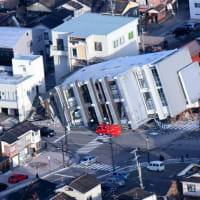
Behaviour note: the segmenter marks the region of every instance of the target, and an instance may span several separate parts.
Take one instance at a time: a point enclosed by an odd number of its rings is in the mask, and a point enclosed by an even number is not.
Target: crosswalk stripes
[[[80,154],[87,154],[104,143],[101,142],[107,142],[109,139],[109,137],[105,136],[98,136],[95,138],[90,142],[81,148],[77,150],[77,153]]]
[[[75,164],[71,165],[72,168],[76,168],[89,169],[98,170],[105,171],[109,171],[109,172],[113,170],[112,166],[111,165],[103,164],[95,163],[93,164],[92,164],[88,166],[87,165]],[[115,167],[116,169],[120,167],[118,166]]]

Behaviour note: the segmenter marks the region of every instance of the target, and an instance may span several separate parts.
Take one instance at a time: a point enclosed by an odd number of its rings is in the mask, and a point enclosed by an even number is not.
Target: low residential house
[[[79,2],[76,0],[71,0],[69,1],[65,4],[61,6],[71,11],[73,11],[73,16],[76,17],[86,12],[90,12],[91,10],[91,8],[86,5],[82,4],[84,3]]]
[[[182,47],[180,48],[185,48],[186,46],[189,50],[190,54],[192,58],[193,63],[194,62],[196,62],[200,63],[200,38],[198,38],[186,44]]]
[[[91,8],[92,12],[97,12],[97,13],[117,15],[124,16],[134,17],[138,17],[139,15],[139,4],[134,1],[130,0],[122,0],[108,1],[98,0],[94,2],[91,0],[77,0],[81,3]]]
[[[77,71],[70,75],[59,85],[55,89],[56,92],[54,96],[56,100],[57,106],[60,110],[59,113],[64,113],[67,122],[72,126],[88,126],[105,122],[105,118],[114,124],[121,124],[123,128],[128,128],[136,129],[140,126],[153,118],[155,119],[164,120],[168,118],[174,118],[182,112],[194,107],[198,107],[198,100],[200,97],[200,68],[197,62],[193,63],[188,48],[178,50],[164,51],[148,54],[118,58],[86,67]]]
[[[31,56],[19,56],[12,59],[12,71],[9,66],[1,66],[0,79],[0,112],[3,112],[9,115],[13,115],[18,117],[19,121],[26,120],[29,115],[32,109],[33,103],[39,94],[45,93],[46,89],[45,88],[44,72],[44,68],[42,56],[33,55]]]
[[[145,16],[145,20],[149,23],[159,23],[165,19],[165,18],[174,14],[174,10],[176,10],[178,6],[178,1],[176,0],[161,0],[163,1],[157,0],[137,0],[135,1],[139,3],[139,10],[141,15]]]
[[[200,19],[200,2],[197,0],[189,0],[189,4],[190,16],[191,19]]]
[[[118,200],[157,200],[157,198],[155,194],[151,192],[146,191],[140,188],[135,188],[119,195]]]
[[[24,161],[25,161],[31,157],[36,151],[40,149],[40,143],[41,139],[40,134],[40,128],[27,121],[23,121],[25,122],[19,124],[12,128],[8,130],[1,136],[0,137],[1,151],[1,155],[4,156],[8,156],[10,160],[10,167],[12,168],[24,163]]]
[[[11,27],[0,27],[0,36],[1,34],[0,41],[0,65],[12,66],[12,58],[22,55],[42,55],[43,57],[44,66],[47,67],[46,65],[46,61],[45,46],[44,41],[43,30],[42,30],[38,28],[30,29],[32,28]]]
[[[78,17],[72,19],[53,29],[52,32],[52,39],[51,54],[54,59],[54,63],[56,80],[57,84],[59,80],[70,72],[74,70],[87,65],[91,63],[95,63],[117,57],[133,55],[137,55],[139,51],[138,43],[139,41],[137,25],[138,27],[138,18],[115,16],[95,14],[96,13],[86,13]]]
[[[198,164],[191,164],[189,165],[177,175],[178,177],[178,179],[182,185],[182,192],[183,196],[182,199],[185,200],[191,200],[196,199],[196,200],[200,199],[200,165]]]
[[[63,193],[75,198],[77,200],[100,200],[102,199],[101,194],[101,184],[99,180],[98,180],[94,177],[88,174],[85,174],[81,176],[72,181],[69,185],[63,187],[56,190],[56,192]]]

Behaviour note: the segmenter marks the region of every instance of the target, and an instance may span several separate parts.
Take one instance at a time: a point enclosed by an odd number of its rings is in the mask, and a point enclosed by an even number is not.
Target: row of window
[[[125,43],[125,38],[126,37],[122,36],[121,37],[113,41],[113,48],[117,48],[120,44],[121,45]],[[133,38],[134,34],[133,36],[133,31],[132,31],[128,33],[128,38],[129,40]]]
[[[0,90],[0,100],[4,100],[15,101],[16,99],[16,93],[14,92],[1,92]]]
[[[121,45],[125,43],[125,38],[126,37],[122,36],[117,39],[113,41],[113,48],[117,48],[120,44]],[[100,42],[96,42],[94,43],[95,49],[95,51],[102,51],[103,50],[102,47],[102,43]],[[133,36],[133,31],[132,31],[128,33],[128,38],[129,40],[133,38],[134,34]]]

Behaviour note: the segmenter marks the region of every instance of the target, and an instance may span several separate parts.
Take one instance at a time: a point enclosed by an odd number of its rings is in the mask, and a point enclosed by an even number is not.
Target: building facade
[[[198,83],[200,82],[199,72],[200,68],[198,63],[193,63],[189,52],[186,47],[185,49],[159,52],[156,53],[115,59],[86,67],[78,71],[67,77],[63,83],[55,88],[57,92],[55,98],[58,105],[61,109],[59,113],[63,113],[66,120],[72,126],[87,126],[104,122],[106,120],[114,124],[120,124],[124,127],[130,127],[134,130],[152,118],[157,118],[163,120],[169,117],[175,117],[188,108],[195,107],[200,96],[200,87]],[[192,77],[193,83],[190,82]]]
[[[0,76],[0,112],[3,112],[9,115],[13,115],[18,117],[19,121],[23,121],[28,117],[35,99],[38,95],[45,92],[44,68],[42,56],[37,56],[31,55],[33,56],[21,56],[17,57],[12,60],[13,62],[12,71],[8,71],[11,69],[8,67],[1,67],[1,71]]]
[[[138,24],[138,18],[125,17],[117,16],[103,15],[91,13],[86,13],[78,17],[72,19],[53,29],[52,34],[52,41],[51,54],[54,58],[54,62],[56,81],[57,82],[65,75],[74,70],[92,63],[96,63],[105,60],[121,56],[137,55],[139,52],[138,42],[139,42],[138,32],[137,28]]]
[[[198,0],[189,0],[189,4],[190,14],[190,18],[193,19],[200,19],[200,1]]]
[[[33,156],[33,153],[40,149],[40,142],[41,138],[40,134],[40,130],[38,127],[27,121],[26,121],[12,128],[5,132],[3,136],[1,136],[1,143],[0,141],[1,147],[1,156],[8,156],[10,160],[10,166],[12,167],[16,167],[21,164],[22,164],[28,159]]]

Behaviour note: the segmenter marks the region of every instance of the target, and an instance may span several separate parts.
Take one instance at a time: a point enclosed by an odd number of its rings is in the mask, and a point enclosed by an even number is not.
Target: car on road
[[[153,171],[164,171],[165,170],[165,166],[163,161],[152,161],[148,164],[147,168],[148,170]]]
[[[183,27],[185,27],[189,30],[191,31],[195,31],[200,30],[200,23],[194,22],[188,22],[184,24],[183,23]]]
[[[121,135],[122,131],[121,129],[121,125],[117,124],[111,124],[101,123],[103,124],[99,124],[96,128],[96,133],[101,136],[104,135],[108,135],[117,136]]]
[[[124,186],[125,184],[125,180],[121,178],[112,176],[113,177],[108,178],[106,181],[110,183],[115,184],[119,186]]]
[[[8,187],[8,185],[3,183],[0,183],[0,192],[6,190]]]
[[[12,175],[8,178],[8,182],[11,183],[17,183],[23,180],[28,179],[28,175],[26,174],[14,174]]]
[[[41,136],[48,137],[52,137],[56,135],[56,132],[54,130],[47,127],[42,127],[40,130]]]
[[[97,159],[95,156],[87,155],[88,156],[84,156],[80,162],[80,164],[87,165],[89,165],[94,163],[98,160]]]
[[[182,26],[177,28],[171,33],[176,35],[174,36],[177,37],[185,35],[189,35],[191,31],[186,27],[184,26]]]
[[[123,178],[121,179],[127,180],[130,174],[129,173],[129,172],[124,171],[120,170],[118,171],[114,171],[113,173],[113,177],[114,177]]]

